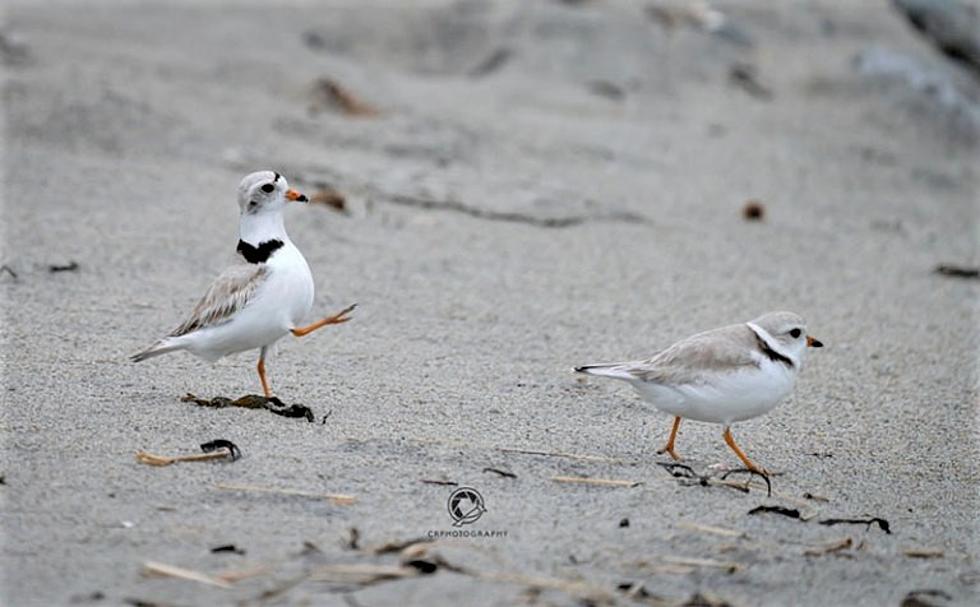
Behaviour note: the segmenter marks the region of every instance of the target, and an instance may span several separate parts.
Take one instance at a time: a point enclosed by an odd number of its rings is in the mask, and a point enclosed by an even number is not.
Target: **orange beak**
[[[807,346],[810,347],[819,348],[823,347],[822,342],[811,336],[807,335],[806,342]]]
[[[304,195],[293,189],[289,189],[285,194],[286,199],[290,201],[308,202],[308,198]]]

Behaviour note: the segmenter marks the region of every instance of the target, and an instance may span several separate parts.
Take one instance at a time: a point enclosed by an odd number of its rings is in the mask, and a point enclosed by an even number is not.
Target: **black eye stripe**
[[[275,187],[272,183],[266,183],[261,187],[262,191],[267,192],[265,193],[270,193],[274,191]]]

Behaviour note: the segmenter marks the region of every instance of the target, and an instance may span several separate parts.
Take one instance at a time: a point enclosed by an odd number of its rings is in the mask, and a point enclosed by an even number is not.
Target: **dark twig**
[[[761,477],[764,481],[767,487],[767,496],[772,497],[772,487],[770,479],[767,475],[757,471],[746,468],[738,468],[736,469],[730,470],[721,476],[721,480],[726,480],[729,475],[739,473],[747,473],[751,475],[755,475]]]
[[[762,513],[770,513],[779,514],[790,518],[801,519],[800,510],[777,506],[769,506],[763,505],[752,509],[747,514],[752,515]]]
[[[505,478],[517,478],[517,475],[511,472],[495,468],[489,467],[483,468],[483,472],[490,472],[495,473]]]
[[[869,531],[872,524],[877,524],[879,528],[887,534],[891,534],[890,526],[887,520],[876,517],[864,519],[827,519],[819,521],[819,524],[829,526],[840,524],[865,524]]]
[[[225,448],[229,451],[232,462],[241,458],[241,450],[232,442],[224,439],[216,439],[200,445],[200,447],[204,453],[210,453],[222,448]]]

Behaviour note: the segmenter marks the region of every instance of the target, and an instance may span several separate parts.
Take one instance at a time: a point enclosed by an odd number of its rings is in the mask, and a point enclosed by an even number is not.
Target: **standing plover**
[[[755,465],[736,444],[731,433],[730,424],[767,413],[790,394],[803,364],[807,347],[823,347],[821,342],[806,334],[806,324],[799,315],[789,312],[771,312],[749,322],[727,326],[694,335],[678,342],[649,359],[640,361],[587,365],[575,368],[576,372],[624,380],[631,384],[644,399],[658,409],[675,417],[667,444],[658,453],[667,453],[675,460],[679,459],[674,446],[681,420],[685,419],[722,424],[724,440],[749,470],[765,474],[765,470]]]
[[[314,283],[307,261],[289,238],[284,227],[283,210],[289,201],[307,202],[307,197],[289,188],[285,178],[273,171],[259,171],[245,176],[238,186],[238,201],[240,208],[240,238],[237,249],[244,261],[222,273],[212,284],[186,320],[168,335],[131,358],[135,362],[177,350],[186,350],[211,362],[231,354],[253,349],[260,349],[257,370],[265,396],[272,397],[265,370],[265,359],[270,346],[288,333],[300,337],[324,326],[346,322],[355,305],[306,326],[299,325],[311,310],[314,298]]]

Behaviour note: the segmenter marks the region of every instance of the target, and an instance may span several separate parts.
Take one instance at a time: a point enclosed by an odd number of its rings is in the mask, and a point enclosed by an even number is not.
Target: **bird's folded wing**
[[[234,266],[225,271],[212,283],[203,297],[196,305],[187,319],[169,335],[174,337],[184,335],[197,330],[221,324],[230,320],[233,316],[247,305],[268,275],[268,270],[264,265]]]
[[[760,366],[758,360],[751,355],[755,344],[755,336],[746,325],[735,325],[690,337],[675,344],[648,360],[635,364],[629,368],[629,373],[639,380],[672,385],[709,382],[710,377],[729,372],[734,372]]]

